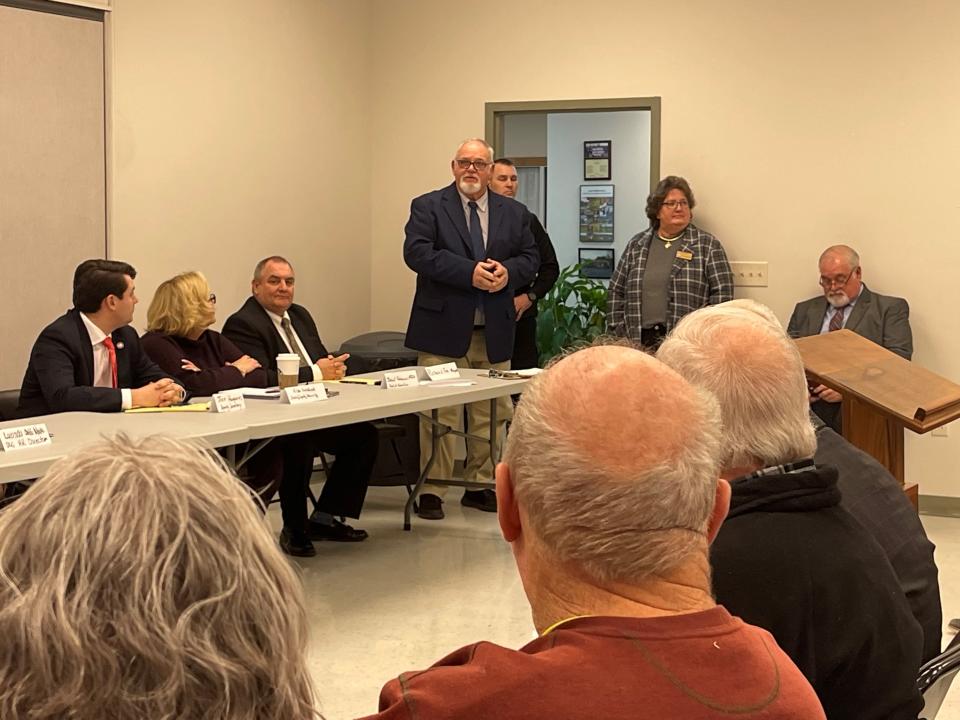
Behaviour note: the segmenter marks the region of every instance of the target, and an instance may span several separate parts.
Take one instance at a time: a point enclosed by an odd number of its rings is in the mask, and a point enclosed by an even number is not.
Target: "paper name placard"
[[[283,402],[293,405],[322,401],[328,398],[324,385],[318,383],[314,384],[310,384],[296,385],[283,389],[282,394]]]
[[[424,369],[428,380],[433,381],[455,379],[460,378],[459,369],[455,362],[449,362],[447,363],[425,367]]]
[[[51,444],[51,437],[45,424],[41,423],[15,427],[0,430],[0,445],[3,451],[9,451],[32,448]]]
[[[413,369],[391,372],[385,372],[383,379],[383,387],[386,389],[391,389],[407,387],[415,387],[419,385],[419,379],[417,369]]]
[[[211,412],[221,413],[241,411],[245,409],[245,402],[242,389],[233,390],[216,393],[212,396]]]

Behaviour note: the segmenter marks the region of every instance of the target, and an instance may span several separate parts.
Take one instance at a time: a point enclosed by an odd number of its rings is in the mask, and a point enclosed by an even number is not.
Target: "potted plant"
[[[558,354],[571,347],[589,344],[605,332],[607,289],[601,281],[580,277],[580,263],[563,269],[553,287],[539,302],[537,322],[537,341],[540,354],[539,358],[541,367]]]

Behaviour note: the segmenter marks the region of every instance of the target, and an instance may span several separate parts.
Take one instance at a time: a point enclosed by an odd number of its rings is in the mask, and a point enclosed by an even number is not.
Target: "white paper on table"
[[[422,380],[418,383],[422,386],[445,387],[467,387],[476,385],[476,382],[467,380],[458,379],[456,380]]]

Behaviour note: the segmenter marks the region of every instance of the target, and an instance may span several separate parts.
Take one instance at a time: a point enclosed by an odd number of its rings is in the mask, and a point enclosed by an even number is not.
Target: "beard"
[[[482,187],[482,184],[478,182],[474,182],[460,179],[458,183],[459,189],[466,195],[479,193]]]
[[[847,294],[841,291],[839,292],[826,295],[826,299],[833,308],[839,308],[844,307],[850,303],[850,299]]]

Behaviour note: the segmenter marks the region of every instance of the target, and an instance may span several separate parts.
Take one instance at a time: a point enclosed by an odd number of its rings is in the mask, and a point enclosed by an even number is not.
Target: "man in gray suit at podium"
[[[834,245],[824,251],[819,259],[820,283],[824,294],[796,304],[788,325],[788,334],[794,338],[810,336],[846,328],[909,360],[912,356],[913,347],[908,304],[903,298],[886,296],[871,292],[863,282],[859,255],[850,246]],[[821,385],[811,388],[811,409],[829,426],[837,432],[841,433],[840,393]]]

